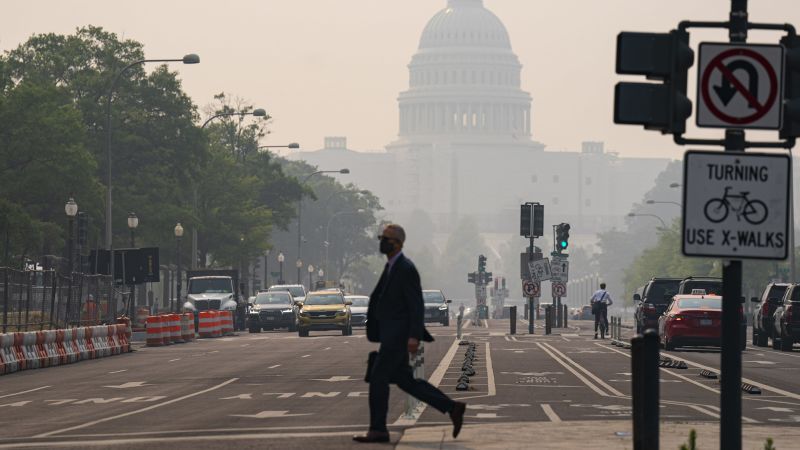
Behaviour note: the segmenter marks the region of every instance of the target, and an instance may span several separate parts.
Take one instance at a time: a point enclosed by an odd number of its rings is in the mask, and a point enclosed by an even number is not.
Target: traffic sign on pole
[[[536,281],[543,281],[551,279],[551,273],[550,268],[549,259],[545,258],[540,260],[529,261],[528,263],[530,274],[530,278]]]
[[[682,250],[686,256],[709,256],[740,259],[786,259],[789,249],[789,208],[791,169],[788,155],[755,153],[730,152],[689,151],[685,154],[684,163]]]
[[[540,283],[530,280],[523,280],[523,292],[526,297],[540,297],[541,287]]]
[[[558,282],[565,283],[568,281],[569,261],[563,257],[564,255],[554,256],[550,264],[551,275],[550,282]]]
[[[698,74],[698,98],[697,125],[703,127],[766,129],[780,129],[782,114],[782,83],[784,56],[784,48],[779,45],[762,45],[707,43],[701,43]]]
[[[564,283],[558,282],[553,282],[551,285],[552,292],[552,296],[555,297],[561,297],[565,296],[567,291],[566,286]]]

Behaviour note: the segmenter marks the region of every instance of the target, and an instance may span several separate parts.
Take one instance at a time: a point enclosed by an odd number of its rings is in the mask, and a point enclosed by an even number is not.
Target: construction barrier
[[[136,311],[133,324],[133,330],[138,332],[145,331],[147,319],[150,315],[150,311],[148,307],[138,307]]]
[[[181,336],[184,342],[189,342],[194,340],[194,318],[192,313],[184,313],[180,315]]]
[[[233,335],[234,330],[233,319],[233,312],[225,310],[226,311],[219,311],[220,319],[221,334],[225,336]]]
[[[222,337],[222,329],[220,311],[212,311],[213,322],[212,332],[214,337]]]
[[[180,314],[169,314],[170,331],[171,343],[183,343],[184,341],[182,337],[181,323]]]
[[[159,316],[149,316],[146,321],[146,328],[147,332],[146,343],[147,346],[159,346],[163,345],[161,333],[162,333],[161,320]]]
[[[200,338],[209,338],[214,337],[214,316],[213,311],[201,311],[198,313],[199,319],[199,328],[198,333]]]
[[[62,329],[0,334],[0,375],[25,370],[50,367],[73,363],[83,360],[111,356],[129,352],[131,332],[126,323]]]
[[[163,345],[171,345],[172,342],[171,337],[171,332],[169,320],[168,316],[164,314],[158,316],[160,321],[161,327],[161,336]]]

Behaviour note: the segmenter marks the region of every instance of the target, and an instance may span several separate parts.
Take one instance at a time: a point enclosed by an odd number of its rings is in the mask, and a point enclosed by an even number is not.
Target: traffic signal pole
[[[534,321],[536,317],[536,312],[534,306],[534,297],[527,297],[528,301],[528,333],[532,335],[534,332]],[[531,235],[529,238],[530,242],[528,252],[528,261],[532,263],[534,256],[534,237]]]
[[[741,291],[742,279],[742,260],[729,260],[723,262],[722,276],[723,280],[722,293],[723,297],[722,312],[721,374],[720,405],[720,449],[742,449],[741,407],[741,386],[742,368],[741,343],[743,339],[739,311],[742,295]],[[731,43],[746,43],[748,23],[747,0],[731,0],[729,38]],[[725,135],[725,151],[745,152],[745,131],[738,129],[727,129]]]

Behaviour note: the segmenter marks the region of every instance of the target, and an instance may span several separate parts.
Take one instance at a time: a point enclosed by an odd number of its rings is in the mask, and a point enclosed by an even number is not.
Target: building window
[[[555,174],[557,175],[553,175],[553,183],[559,183],[559,175]]]

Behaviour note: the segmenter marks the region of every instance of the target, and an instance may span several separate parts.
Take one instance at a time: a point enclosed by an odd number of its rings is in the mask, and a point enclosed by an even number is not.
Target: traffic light
[[[468,273],[468,283],[477,284],[476,281],[476,273],[474,272],[472,273]]]
[[[506,288],[506,279],[504,276],[502,279],[502,289],[505,290]]]
[[[478,257],[478,272],[481,273],[485,272],[486,266],[486,258],[483,254]]]
[[[781,139],[785,139],[795,137],[800,137],[800,37],[796,36],[786,36],[781,39],[781,43],[785,49],[785,54],[784,91],[784,105],[783,124],[779,135]]]
[[[531,226],[532,218],[532,204],[528,203],[520,205],[520,235],[526,237],[530,237],[532,232]]]
[[[566,223],[562,223],[556,226],[556,244],[557,252],[561,253],[567,249],[569,244],[569,235],[570,225]]]
[[[492,276],[492,272],[484,272],[482,273],[483,279],[483,284],[486,285],[490,284],[491,283],[493,279]]]
[[[540,237],[544,235],[544,205],[538,204],[533,204],[533,216],[532,235],[535,237]]]
[[[692,111],[692,103],[686,95],[687,88],[688,70],[694,62],[694,53],[689,45],[689,33],[679,30],[673,30],[668,33],[651,33],[623,32],[618,35],[617,40],[616,73],[620,74],[633,75],[645,75],[647,79],[663,81],[663,83],[643,83],[621,82],[615,86],[614,122],[618,124],[634,124],[643,125],[645,129],[657,130],[663,133],[683,134],[685,130],[685,123]]]

